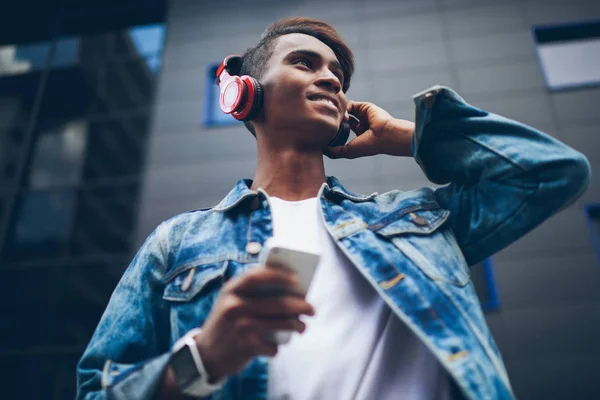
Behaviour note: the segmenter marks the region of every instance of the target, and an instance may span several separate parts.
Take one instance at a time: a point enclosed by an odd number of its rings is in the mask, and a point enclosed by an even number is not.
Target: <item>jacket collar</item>
[[[258,196],[260,192],[251,190],[250,188],[253,182],[251,179],[241,179],[219,204],[213,208],[214,211],[221,212],[229,210],[235,207],[245,199],[252,197]],[[320,191],[326,196],[330,193],[334,193],[352,201],[359,202],[368,201],[375,197],[378,193],[373,193],[370,195],[366,195],[353,193],[344,188],[338,179],[332,176],[328,176]]]

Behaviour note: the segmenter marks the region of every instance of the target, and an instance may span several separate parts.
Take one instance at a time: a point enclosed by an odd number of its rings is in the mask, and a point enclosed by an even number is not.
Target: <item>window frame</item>
[[[531,26],[530,31],[530,35],[538,62],[547,90],[551,92],[558,92],[600,87],[600,77],[596,80],[578,84],[567,84],[556,86],[551,86],[540,52],[540,45],[544,43],[558,42],[560,40],[558,39],[551,40],[540,43],[538,40],[538,34],[548,34],[548,32],[563,30],[571,28],[575,29],[591,25],[600,24],[600,19],[592,19],[588,20],[585,20],[573,22],[556,24],[540,24]],[[596,36],[589,36],[589,38],[593,38]],[[568,37],[570,35],[562,33]],[[600,40],[600,35],[596,38]],[[553,36],[551,32],[549,36]],[[570,40],[574,40],[572,36]]]

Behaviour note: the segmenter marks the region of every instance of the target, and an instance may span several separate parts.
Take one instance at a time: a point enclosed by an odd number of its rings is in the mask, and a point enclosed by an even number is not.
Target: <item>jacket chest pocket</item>
[[[225,280],[229,265],[229,261],[223,261],[214,263],[195,265],[193,263],[188,266],[179,269],[177,268],[167,277],[168,281],[163,294],[163,299],[175,302],[189,302],[204,292],[206,294],[219,285]]]
[[[223,261],[205,264],[190,264],[176,268],[167,276],[167,283],[163,293],[163,300],[167,301],[170,305],[171,338],[173,342],[192,329],[203,325],[211,311],[223,285],[230,273],[231,266],[229,261]]]
[[[442,209],[434,202],[402,209],[387,215],[367,228],[390,241],[430,279],[458,286],[465,286],[470,280],[470,271],[451,230],[443,226],[450,214],[449,210]]]

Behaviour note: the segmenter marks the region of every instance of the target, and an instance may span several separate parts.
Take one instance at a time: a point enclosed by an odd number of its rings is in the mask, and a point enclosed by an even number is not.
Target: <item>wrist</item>
[[[386,146],[385,154],[397,156],[410,157],[413,155],[412,150],[412,139],[416,124],[411,121],[393,118],[388,124],[387,128],[389,133],[389,137],[393,137],[394,146]]]
[[[194,335],[194,340],[202,361],[207,374],[208,374],[210,383],[215,382],[222,380],[226,375],[222,370],[219,365],[218,360],[213,357],[210,350],[212,346],[208,345],[206,342],[206,337],[204,331],[200,331]]]
[[[195,338],[201,331],[200,329],[193,329],[187,333],[174,344],[171,355],[170,366],[172,369],[176,385],[179,391],[184,394],[196,397],[202,397],[210,394],[220,389],[224,383],[225,379],[219,380],[213,379],[207,372],[202,358],[199,351]]]

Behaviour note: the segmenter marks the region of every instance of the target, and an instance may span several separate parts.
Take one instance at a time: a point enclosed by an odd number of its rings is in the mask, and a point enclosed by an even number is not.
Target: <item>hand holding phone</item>
[[[295,294],[306,296],[320,259],[319,255],[314,253],[302,251],[279,245],[272,238],[266,241],[260,260],[262,266],[268,268],[278,268],[291,270],[296,273],[298,284]],[[284,344],[289,342],[291,338],[291,331],[276,331],[269,339],[279,344]],[[266,287],[261,290],[261,294],[267,296],[275,296],[280,295],[290,289],[283,289],[280,287]]]

